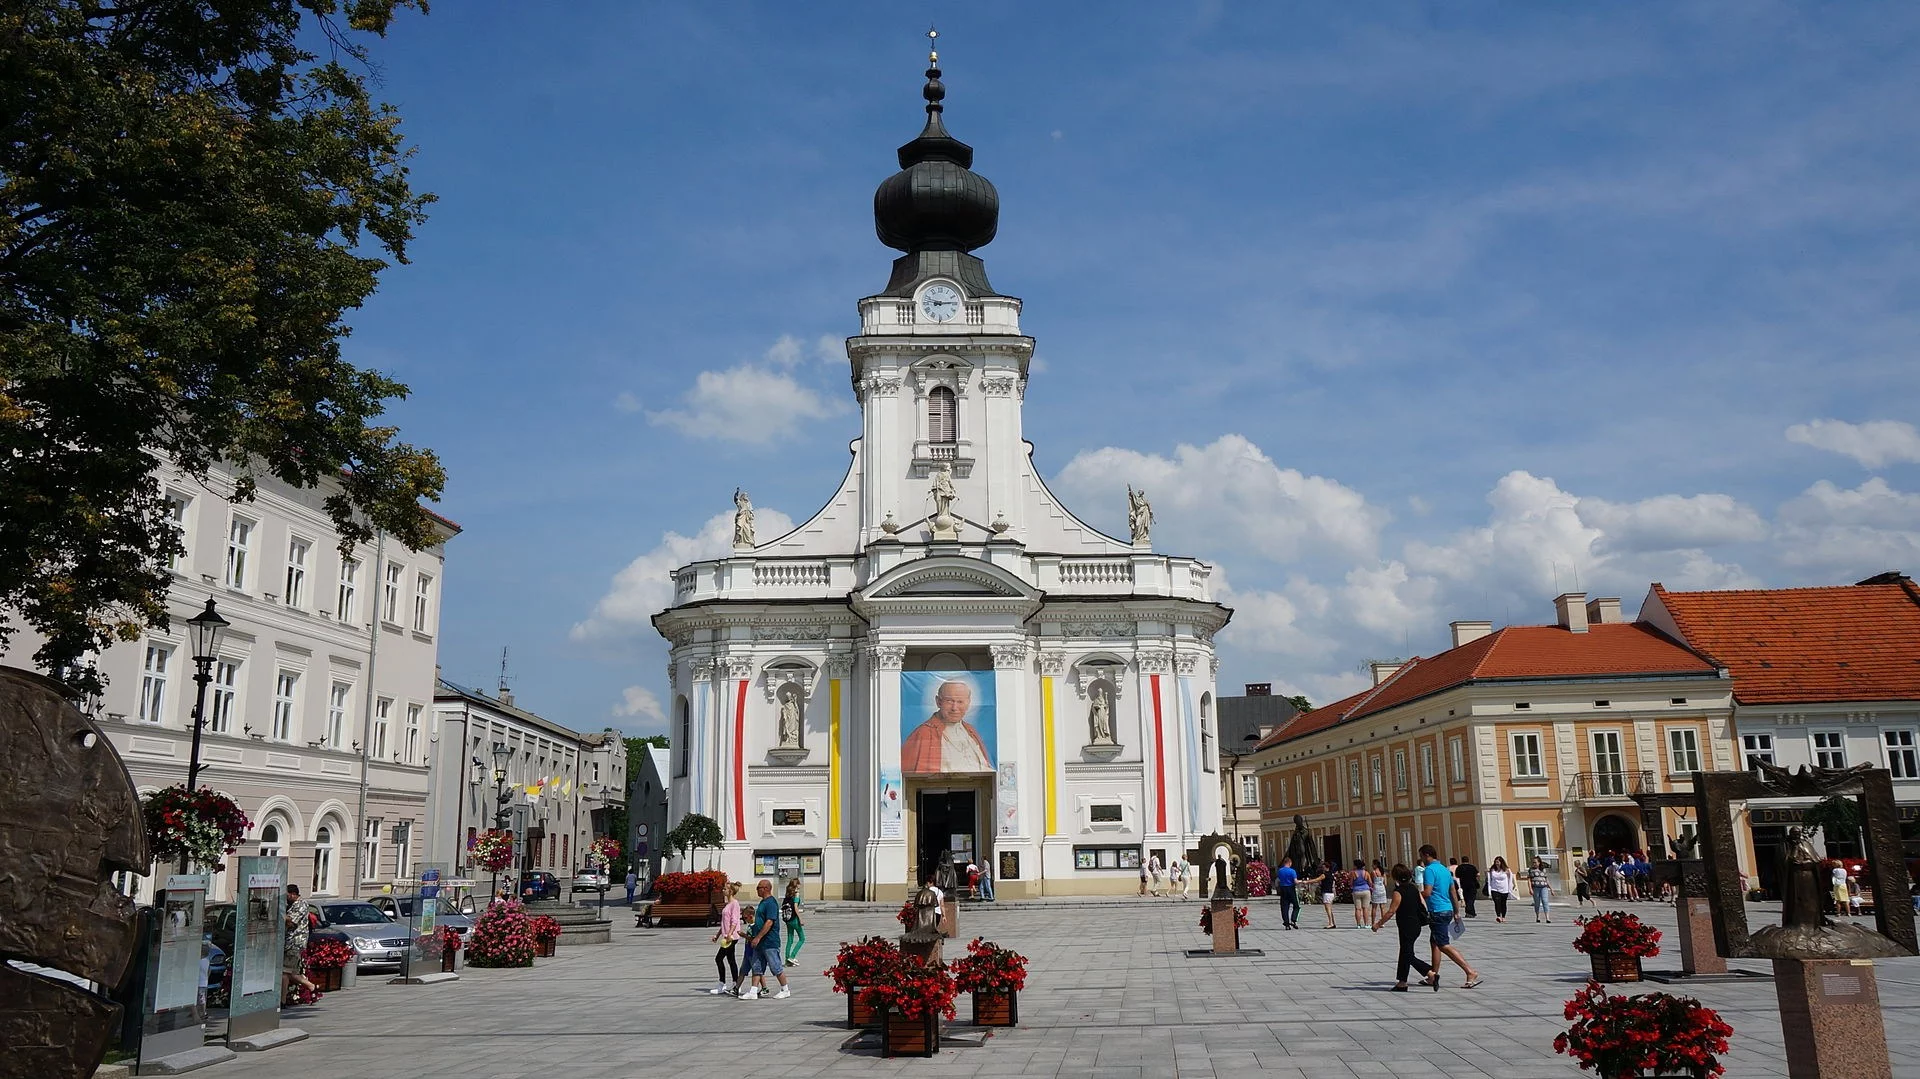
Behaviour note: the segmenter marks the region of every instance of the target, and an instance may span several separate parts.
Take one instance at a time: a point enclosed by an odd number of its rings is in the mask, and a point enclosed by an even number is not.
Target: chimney
[[[512,691],[507,686],[503,685],[498,688],[497,699],[501,704],[512,707],[514,703]]]
[[[1589,624],[1614,624],[1623,622],[1621,600],[1616,597],[1601,597],[1588,601],[1586,605],[1586,616]]]
[[[1475,620],[1462,620],[1449,623],[1451,633],[1452,647],[1456,648],[1489,635],[1493,632],[1491,621]]]
[[[1588,613],[1585,603],[1586,596],[1584,592],[1569,592],[1555,598],[1558,625],[1575,633],[1585,633],[1588,629]]]
[[[1369,662],[1369,666],[1372,676],[1372,684],[1377,687],[1394,675],[1405,664],[1405,660],[1374,660]]]
[[[1251,697],[1256,696],[1271,696],[1272,683],[1246,683],[1245,688],[1245,696]]]

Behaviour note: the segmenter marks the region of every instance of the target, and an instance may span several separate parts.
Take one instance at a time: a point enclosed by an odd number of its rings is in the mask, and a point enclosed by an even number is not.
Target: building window
[[[957,400],[953,390],[945,386],[935,386],[928,396],[928,442],[940,444],[954,444],[957,440]]]
[[[246,590],[251,539],[255,523],[235,516],[231,521],[225,563],[225,584],[231,589]]]
[[[561,854],[560,865],[563,867],[571,867],[570,843],[571,839],[571,835],[563,835],[561,838]]]
[[[231,733],[236,708],[240,661],[221,659],[214,664],[210,689],[210,704],[207,729],[215,733]]]
[[[1375,847],[1376,857],[1382,860],[1387,858],[1388,845],[1387,844],[1387,832],[1380,831],[1375,833]]]
[[[362,881],[374,881],[379,879],[379,866],[381,847],[381,830],[384,821],[380,818],[369,818],[365,821],[362,845],[362,856],[361,877]]]
[[[1461,738],[1456,737],[1448,739],[1448,755],[1449,777],[1451,783],[1458,784],[1466,782],[1466,774],[1464,760],[1464,744]]]
[[[419,573],[416,577],[413,605],[413,630],[423,633],[430,632],[430,603],[433,580],[432,576]]]
[[[1550,839],[1550,830],[1548,825],[1519,825],[1519,831],[1522,860],[1519,868],[1523,871],[1531,866],[1536,858],[1542,858],[1553,852]]]
[[[1591,736],[1596,793],[1603,795],[1621,796],[1626,793],[1622,747],[1619,731],[1594,731]]]
[[[1680,820],[1677,824],[1676,838],[1684,843],[1697,835],[1699,822],[1695,820]]]
[[[1893,779],[1911,779],[1920,778],[1920,755],[1916,751],[1915,731],[1911,729],[1894,729],[1883,732],[1889,770]]]
[[[264,857],[280,857],[284,855],[282,844],[282,834],[280,826],[277,822],[270,820],[263,825],[259,837],[259,856]]]
[[[1409,788],[1408,765],[1406,751],[1402,749],[1396,749],[1393,755],[1394,781],[1396,792],[1406,792]]]
[[[1762,763],[1769,765],[1774,764],[1774,749],[1772,734],[1751,734],[1742,736],[1742,748],[1746,767],[1756,772],[1760,771],[1758,765]]]
[[[1244,807],[1258,806],[1257,778],[1251,774],[1246,774],[1241,777],[1240,805]]]
[[[138,706],[138,718],[143,722],[157,724],[164,721],[169,666],[173,648],[150,641],[146,647],[142,675],[141,691]]]
[[[307,567],[310,550],[310,542],[296,537],[289,542],[283,599],[287,607],[304,608],[307,602]]]
[[[1512,762],[1512,773],[1515,778],[1545,778],[1541,746],[1541,739],[1539,733],[1516,733],[1511,736]]]
[[[376,702],[375,715],[371,737],[370,755],[373,760],[387,760],[391,708],[393,701],[382,697]]]
[[[1669,764],[1669,772],[1677,774],[1689,773],[1700,770],[1700,759],[1697,731],[1692,728],[1676,728],[1668,730],[1670,759]]]
[[[404,763],[411,765],[418,763],[421,728],[422,706],[415,704],[407,705],[406,722],[403,734],[402,757]]]
[[[332,827],[323,824],[315,831],[314,868],[311,884],[311,891],[316,894],[331,894],[334,889],[334,833]]]
[[[1411,830],[1403,829],[1400,832],[1400,861],[1410,866],[1415,863],[1413,841],[1413,834]]]
[[[385,622],[398,625],[399,598],[404,571],[404,566],[390,562],[386,564],[383,591],[383,604],[382,617]]]
[[[1215,749],[1215,737],[1212,714],[1212,697],[1210,693],[1202,694],[1200,707],[1201,763],[1204,771],[1210,773],[1217,771],[1218,755]]]
[[[1419,762],[1422,788],[1433,788],[1436,784],[1433,748],[1430,744],[1422,744],[1419,748]]]
[[[411,822],[400,822],[395,825],[393,839],[396,858],[395,876],[396,880],[408,880],[412,879]]]
[[[281,670],[277,673],[272,718],[271,737],[278,741],[291,741],[295,727],[299,676],[297,672]]]
[[[1310,774],[1310,781],[1313,804],[1321,804],[1324,800],[1322,796],[1321,772],[1316,770]],[[1298,799],[1297,778],[1296,780],[1296,802]]]
[[[1096,804],[1089,806],[1091,823],[1123,823],[1122,805],[1115,803],[1110,804]]]
[[[1847,767],[1843,733],[1838,731],[1817,731],[1812,734],[1815,766],[1820,768],[1843,769]]]
[[[1376,755],[1370,758],[1370,769],[1371,789],[1372,795],[1379,796],[1384,793],[1384,763],[1382,757]]]
[[[1349,776],[1350,798],[1357,800],[1362,797],[1361,772],[1361,765],[1356,761],[1349,764]]]
[[[677,723],[676,737],[672,740],[671,751],[675,757],[675,778],[683,778],[689,776],[691,743],[691,721],[689,704],[685,697],[678,697],[676,701]]]
[[[352,623],[356,618],[357,594],[357,577],[359,565],[356,559],[346,558],[341,561],[336,600],[336,618],[343,623]]]
[[[330,748],[339,749],[345,744],[344,736],[346,728],[351,685],[341,682],[334,682],[330,688],[327,725],[325,735],[325,742]]]
[[[173,530],[182,548],[181,552],[173,557],[170,563],[170,569],[183,570],[190,561],[191,553],[188,548],[189,538],[189,517],[190,499],[185,495],[169,492],[166,498],[166,510],[169,524]]]

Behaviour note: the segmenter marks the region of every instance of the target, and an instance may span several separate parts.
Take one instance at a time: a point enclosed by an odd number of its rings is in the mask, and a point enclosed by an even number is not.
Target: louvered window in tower
[[[944,386],[937,386],[931,391],[928,398],[929,418],[929,442],[951,444],[957,442],[957,403],[953,390]]]

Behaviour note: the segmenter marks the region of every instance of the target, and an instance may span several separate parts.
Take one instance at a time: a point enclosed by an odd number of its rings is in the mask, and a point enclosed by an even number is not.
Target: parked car
[[[415,915],[416,900],[412,897],[383,896],[374,896],[369,902],[398,923],[412,928]],[[441,906],[436,908],[435,925],[441,927],[452,927],[463,937],[473,928],[473,920],[470,916]]]
[[[587,868],[576,873],[571,882],[571,889],[576,892],[587,891],[603,892],[609,888],[610,880],[607,874],[602,870]]]
[[[378,968],[398,969],[403,965],[411,943],[409,930],[366,900],[324,900],[311,904],[321,929],[344,934],[358,954],[357,968],[362,971]]]
[[[544,871],[529,871],[522,873],[520,880],[519,897],[523,899],[559,899],[561,894],[560,880],[553,873]]]
[[[230,902],[208,904],[204,909],[203,926],[207,938],[227,955],[233,954],[236,929],[236,917],[235,904]]]

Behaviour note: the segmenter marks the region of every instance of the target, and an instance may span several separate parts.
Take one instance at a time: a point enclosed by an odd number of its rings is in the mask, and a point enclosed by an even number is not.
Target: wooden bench
[[[655,928],[666,922],[693,922],[703,926],[712,926],[718,923],[719,906],[710,900],[653,900],[636,903],[636,928]]]

